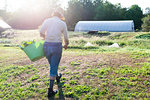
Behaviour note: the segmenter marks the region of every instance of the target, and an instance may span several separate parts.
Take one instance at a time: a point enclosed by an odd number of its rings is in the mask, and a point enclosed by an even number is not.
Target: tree
[[[72,31],[78,21],[82,21],[97,20],[95,21],[104,20],[134,20],[136,30],[141,28],[142,21],[141,20],[143,17],[143,13],[141,9],[138,5],[132,5],[131,8],[127,9],[128,8],[123,8],[122,9],[121,4],[115,4],[115,5],[111,3],[106,0],[107,1],[101,0],[70,0],[69,3],[69,5],[66,11],[66,20],[69,27]]]
[[[150,7],[146,7],[148,8],[145,8],[145,13],[146,15],[150,14]]]
[[[93,11],[94,8],[92,0],[70,0],[68,3],[69,6],[68,7],[66,12],[68,12],[64,15],[66,15],[66,18],[69,30],[73,30],[73,29],[78,21],[83,20],[93,20],[94,12],[93,13],[94,9]]]
[[[79,1],[81,4],[83,8],[83,12],[81,13],[82,15],[82,20],[93,20],[94,14],[94,8],[92,0],[79,0]]]
[[[143,23],[142,26],[142,30],[148,32],[150,31],[150,15],[148,15],[142,19]]]
[[[83,12],[83,8],[81,4],[78,0],[72,0],[68,2],[68,7],[66,12],[68,13],[65,13],[66,19],[66,21],[69,27],[68,28],[69,30],[73,30],[74,27],[76,23],[80,20],[82,20],[82,16],[81,13]]]
[[[132,5],[130,9],[129,7],[129,10],[126,12],[125,17],[126,15],[126,19],[131,20],[133,20],[135,25],[135,29],[140,29],[141,28],[142,20],[141,20],[143,17],[143,13],[141,9],[138,5]]]
[[[115,20],[124,19],[124,12],[127,10],[125,8],[121,8],[121,5],[119,4],[114,5],[111,3],[107,1],[103,3],[102,1],[101,5],[100,3],[96,9],[96,13],[95,20]]]

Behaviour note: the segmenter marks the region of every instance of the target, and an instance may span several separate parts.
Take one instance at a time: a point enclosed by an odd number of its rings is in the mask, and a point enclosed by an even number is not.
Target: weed
[[[34,75],[29,79],[32,81],[36,80],[41,76],[37,75]]]
[[[70,80],[69,83],[71,85],[77,85],[79,83],[75,80]]]
[[[144,84],[148,86],[149,88],[150,86],[150,81],[146,80],[145,82],[144,80]]]
[[[73,66],[81,65],[80,64],[79,62],[75,62],[73,61],[69,63]]]
[[[66,69],[66,66],[59,66],[60,70],[62,71]]]

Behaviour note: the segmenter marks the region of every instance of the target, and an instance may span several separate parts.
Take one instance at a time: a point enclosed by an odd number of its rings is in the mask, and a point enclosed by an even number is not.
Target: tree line
[[[99,0],[70,0],[69,3],[69,5],[66,12],[67,19],[67,23],[68,23],[70,27],[74,27],[75,25],[79,20],[85,21],[89,20],[88,21],[92,20],[96,21],[117,20],[134,20],[135,25],[135,29],[139,29],[141,28],[142,20],[141,20],[144,16],[141,8],[137,5],[133,5],[129,8],[125,8],[121,7],[121,4],[115,4],[115,5],[107,1]]]
[[[142,9],[137,5],[133,5],[129,8],[125,8],[120,5],[122,4],[113,4],[107,1],[101,0],[71,0],[68,2],[68,6],[66,10],[65,9],[65,14],[66,20],[68,27],[69,30],[74,30],[74,28],[77,22],[80,21],[95,21],[118,20],[133,20],[135,25],[135,29],[141,29],[141,25],[142,27],[142,28],[146,26],[142,25],[144,19],[143,18],[147,16],[145,15],[144,16]],[[41,2],[40,8],[38,11],[34,11],[34,9],[21,9],[17,11],[12,13],[8,12],[3,12],[5,11],[0,10],[0,16],[6,21],[14,28],[21,29],[35,29],[39,27],[46,18],[50,17],[51,13],[55,7],[61,6],[57,4],[59,0],[56,0],[54,3],[54,0],[36,0],[40,2]],[[147,8],[148,13],[147,15],[150,14],[150,9]]]

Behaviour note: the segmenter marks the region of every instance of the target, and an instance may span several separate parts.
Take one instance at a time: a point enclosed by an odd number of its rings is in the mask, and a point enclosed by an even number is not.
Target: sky
[[[30,3],[36,2],[36,0],[0,0],[0,9],[5,8],[5,1],[7,1],[7,7],[8,11],[15,11],[20,8],[24,5],[28,5],[29,2],[26,1],[30,1]],[[124,7],[128,8],[129,7],[134,4],[136,4],[140,6],[145,13],[145,8],[148,7],[150,7],[150,0],[106,0],[112,3],[113,4],[121,3],[121,6]],[[67,2],[70,0],[60,0],[60,3],[64,9],[65,8],[67,7]]]
[[[123,7],[128,7],[126,8],[131,7],[131,5],[137,4],[137,5],[141,7],[144,12],[146,7],[150,7],[150,0],[107,0],[113,4],[121,3],[122,8]]]
[[[124,7],[128,8],[132,6],[130,5],[138,4],[136,5],[140,6],[143,11],[145,11],[146,6],[147,7],[150,7],[150,0],[106,0],[112,3],[113,4],[121,3],[121,6]],[[67,6],[67,2],[70,0],[60,0],[63,1],[63,7],[66,7]]]

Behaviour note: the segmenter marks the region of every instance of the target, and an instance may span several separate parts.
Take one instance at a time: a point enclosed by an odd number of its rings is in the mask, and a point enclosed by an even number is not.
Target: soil
[[[81,64],[77,66],[83,68],[89,66],[87,65],[98,66],[100,65],[104,67],[107,66],[118,67],[122,65],[134,66],[132,67],[134,67],[136,63],[139,63],[146,62],[144,58],[138,59],[131,58],[128,54],[122,53],[122,54],[120,53],[114,54],[110,53],[112,54],[102,54],[86,55],[82,55],[78,56],[74,55],[69,56],[67,55],[63,55],[60,62],[60,66],[71,66],[70,62],[78,62]],[[49,65],[49,64],[46,58],[43,58],[37,61],[33,62],[31,62],[28,58],[24,58],[24,59],[19,60],[16,62],[10,62],[13,64],[25,66],[23,65],[31,65],[31,64],[35,66],[45,65]]]
[[[67,55],[63,55],[63,56],[60,63],[60,67],[64,66],[67,67],[63,70],[59,70],[62,74],[66,72],[68,72],[72,75],[74,75],[74,73],[80,73],[81,83],[88,81],[85,79],[81,79],[84,78],[86,69],[91,68],[95,68],[118,67],[124,65],[132,66],[132,67],[136,66],[137,67],[141,67],[134,64],[139,63],[146,62],[145,59],[135,59],[131,58],[128,54],[120,53],[112,54],[112,53],[110,54],[103,54],[85,55],[79,56],[73,55],[69,56]],[[18,62],[9,62],[9,64],[11,63],[17,65],[25,66],[26,65],[31,65],[31,64],[35,66],[42,66],[38,68],[40,77],[47,75],[47,78],[49,73],[50,67],[49,69],[49,64],[46,58],[43,58],[37,61],[33,62],[31,62],[28,58],[24,58],[26,59],[18,60]],[[68,79],[72,76],[66,74],[62,76]],[[76,62],[80,64],[78,65],[71,65],[71,62]],[[94,78],[93,76],[93,80],[98,80]],[[27,75],[22,75],[25,76]],[[96,82],[95,84],[97,84]]]

